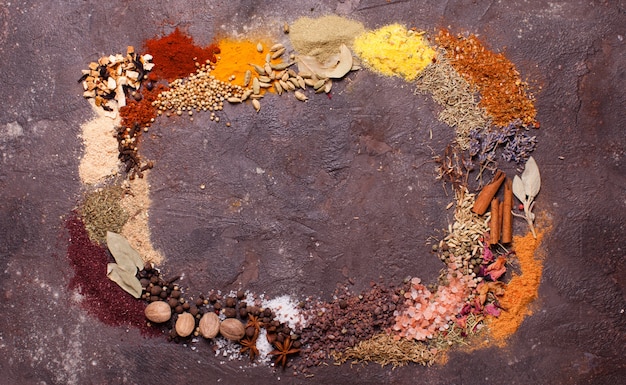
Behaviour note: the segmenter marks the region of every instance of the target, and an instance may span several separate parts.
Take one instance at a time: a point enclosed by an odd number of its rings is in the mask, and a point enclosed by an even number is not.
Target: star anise
[[[256,336],[252,338],[250,338],[246,337],[239,342],[242,346],[240,353],[241,354],[248,352],[249,355],[252,362],[255,358],[255,357],[259,355],[259,352],[256,346],[256,342],[257,340]]]
[[[284,369],[286,365],[288,355],[293,354],[300,352],[300,349],[292,348],[292,342],[289,336],[284,339],[282,343],[275,340],[274,344],[277,349],[270,352],[270,354],[276,356],[275,366],[282,365]]]
[[[250,315],[246,325],[246,329],[250,327],[253,327],[255,332],[254,333],[254,338],[255,340],[258,335],[262,326],[262,323],[259,319],[259,318],[253,315]]]

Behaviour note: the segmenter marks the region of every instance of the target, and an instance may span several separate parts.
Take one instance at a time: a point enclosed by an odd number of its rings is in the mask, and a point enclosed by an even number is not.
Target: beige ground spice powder
[[[333,56],[339,53],[339,48],[343,43],[348,47],[352,46],[355,38],[365,32],[365,28],[360,22],[335,15],[328,15],[316,19],[305,17],[296,20],[290,27],[289,37],[294,48],[299,54],[313,56],[323,63]]]
[[[83,184],[93,185],[97,184],[118,173],[119,166],[117,146],[117,139],[114,137],[115,133],[115,126],[120,123],[119,114],[115,120],[107,116],[107,112],[100,108],[96,107],[93,99],[88,99],[96,117],[80,126],[82,130],[81,137],[84,147],[84,154],[79,167],[79,175]]]
[[[96,115],[95,118],[81,125],[81,135],[84,146],[84,154],[79,167],[79,174],[84,185],[93,185],[105,182],[109,178],[118,174],[120,165],[118,158],[117,141],[114,136],[116,125],[120,124],[119,114],[116,119],[109,118],[106,112],[100,108],[96,108],[94,102],[89,100]],[[124,185],[126,192],[121,199],[120,204],[130,217],[122,228],[122,233],[139,253],[146,262],[152,262],[157,265],[163,261],[163,256],[159,251],[155,250],[151,242],[148,218],[151,201],[149,195],[148,175],[142,179],[137,179],[131,182],[125,180]]]

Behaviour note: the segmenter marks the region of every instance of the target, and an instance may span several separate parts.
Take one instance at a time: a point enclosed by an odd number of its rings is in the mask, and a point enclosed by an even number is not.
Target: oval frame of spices
[[[395,295],[393,314],[397,314],[390,328],[402,342],[401,346],[407,357],[419,350],[426,359],[387,357],[377,362],[399,364],[409,362],[432,363],[439,352],[449,347],[445,335],[476,330],[484,317],[499,313],[494,304],[502,294],[503,282],[482,283],[484,269],[494,282],[506,270],[504,257],[489,257],[489,246],[483,246],[481,238],[499,219],[469,211],[474,203],[474,196],[464,184],[455,189],[456,199],[448,208],[456,203],[455,221],[446,232],[445,238],[432,251],[444,251],[439,255],[447,265],[446,274],[442,274],[439,286],[435,292],[414,277],[406,282],[405,290]],[[521,116],[503,115],[486,96],[482,105],[471,94],[474,86],[491,97],[484,84],[478,83],[480,66],[469,62],[465,55],[475,51],[481,51],[483,60],[496,63],[508,71],[504,80],[509,89],[515,84],[517,92],[526,88],[514,66],[501,55],[486,50],[474,35],[469,38],[455,37],[443,29],[437,37],[440,51],[430,46],[423,33],[393,23],[374,31],[364,31],[354,39],[353,48],[366,66],[386,76],[398,76],[409,82],[416,81],[418,91],[431,93],[437,103],[444,107],[449,100],[447,91],[433,92],[433,83],[444,78],[451,80],[450,85],[464,88],[460,100],[471,107],[470,118],[450,108],[444,110],[442,120],[457,128],[456,143],[460,152],[472,147],[470,131],[481,132],[516,129],[513,117],[529,128],[535,123],[533,99],[528,93],[518,92],[523,98],[517,101],[524,107]],[[235,105],[249,102],[259,113],[264,92],[274,90],[279,94],[293,92],[295,101],[314,101],[313,93],[330,92],[332,88],[331,78],[339,78],[358,67],[346,42],[337,46],[338,56],[329,64],[321,64],[312,56],[289,55],[284,44],[259,41],[254,43],[244,42],[253,58],[266,57],[245,66],[221,67],[216,57],[220,47],[212,45],[198,52],[205,56],[193,65],[198,72],[185,79],[171,78],[169,88],[156,95],[146,94],[145,99],[158,106],[159,116],[167,110],[167,95],[173,95],[186,84],[197,80],[213,71],[223,80],[210,80],[226,94],[211,108],[211,120],[218,122],[220,118],[213,113],[222,109],[224,101]],[[268,321],[271,310],[265,309],[258,317],[268,318],[262,322],[244,308],[239,310],[242,318],[251,316],[247,324],[236,318],[235,301],[230,298],[222,312],[228,317],[222,321],[214,311],[220,312],[221,303],[213,300],[213,311],[200,308],[206,304],[202,297],[195,305],[184,302],[178,289],[171,291],[169,300],[165,285],[162,298],[160,289],[145,295],[151,302],[145,309],[145,316],[150,322],[163,324],[171,320],[173,310],[176,314],[173,327],[177,337],[186,338],[193,335],[213,340],[219,334],[230,341],[239,342],[249,351],[252,358],[257,354],[255,344],[262,323],[272,334],[266,338],[276,349],[268,353],[277,356],[276,362],[284,365],[288,355],[307,351],[302,341],[292,341],[291,329],[277,320]],[[382,343],[389,345],[397,343],[397,338],[388,338],[380,335],[371,335],[364,344],[333,353],[336,360],[344,362],[348,359],[365,360],[363,353]],[[347,327],[327,336],[317,332],[319,341],[343,347],[342,334],[349,334]],[[178,29],[166,38],[152,40],[147,46],[162,49],[168,38],[178,39],[180,43],[191,44],[194,40],[181,37]],[[139,159],[133,158],[136,145],[127,132],[123,139],[130,149],[131,165],[136,175],[142,177]],[[172,115],[193,117],[195,111],[189,106],[178,106],[171,111]],[[347,309],[348,299],[343,298],[336,304],[340,312]],[[407,45],[414,56],[404,59],[405,52],[396,48]],[[137,103],[132,103],[126,116],[130,118],[133,105],[141,103],[142,97],[135,95]],[[452,156],[447,156],[448,171],[460,166],[451,163]],[[382,305],[373,310],[378,314],[390,310]],[[136,136],[142,131],[136,127],[128,128]],[[298,28],[293,28],[293,36],[300,36]],[[154,63],[157,70],[159,65],[157,52]],[[298,62],[299,72],[290,67]],[[313,88],[308,96],[305,92],[307,87]],[[469,317],[466,312],[468,305],[472,312]],[[233,53],[225,49],[224,57]],[[507,134],[505,140],[514,137]],[[140,267],[138,261],[132,267]],[[517,308],[519,314],[527,314]]]

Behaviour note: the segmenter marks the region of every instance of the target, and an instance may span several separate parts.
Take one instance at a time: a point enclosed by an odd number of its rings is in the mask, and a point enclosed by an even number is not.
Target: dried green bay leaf
[[[140,270],[144,268],[144,262],[140,255],[121,234],[111,232],[107,232],[107,246],[120,268],[135,275],[138,269]]]
[[[117,264],[113,263],[109,263],[107,266],[107,277],[120,286],[124,290],[136,298],[140,298],[142,291],[142,287],[140,282],[135,275],[136,274],[123,269]]]

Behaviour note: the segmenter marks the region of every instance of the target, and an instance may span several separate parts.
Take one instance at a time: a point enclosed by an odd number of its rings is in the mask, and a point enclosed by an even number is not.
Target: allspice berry
[[[215,338],[219,332],[220,328],[220,321],[218,316],[213,312],[208,312],[203,315],[199,323],[199,328],[200,332],[203,337],[208,339]]]
[[[162,301],[156,301],[149,304],[145,309],[145,314],[146,318],[152,322],[157,323],[162,323],[168,321],[171,317],[171,307],[166,302]]]
[[[195,318],[189,313],[186,312],[179,315],[175,325],[175,329],[177,334],[181,337],[186,337],[190,335],[194,331],[195,327]]]
[[[242,322],[234,318],[228,318],[221,322],[220,327],[220,333],[226,338],[233,341],[238,341],[245,336],[245,330],[244,326]]]

